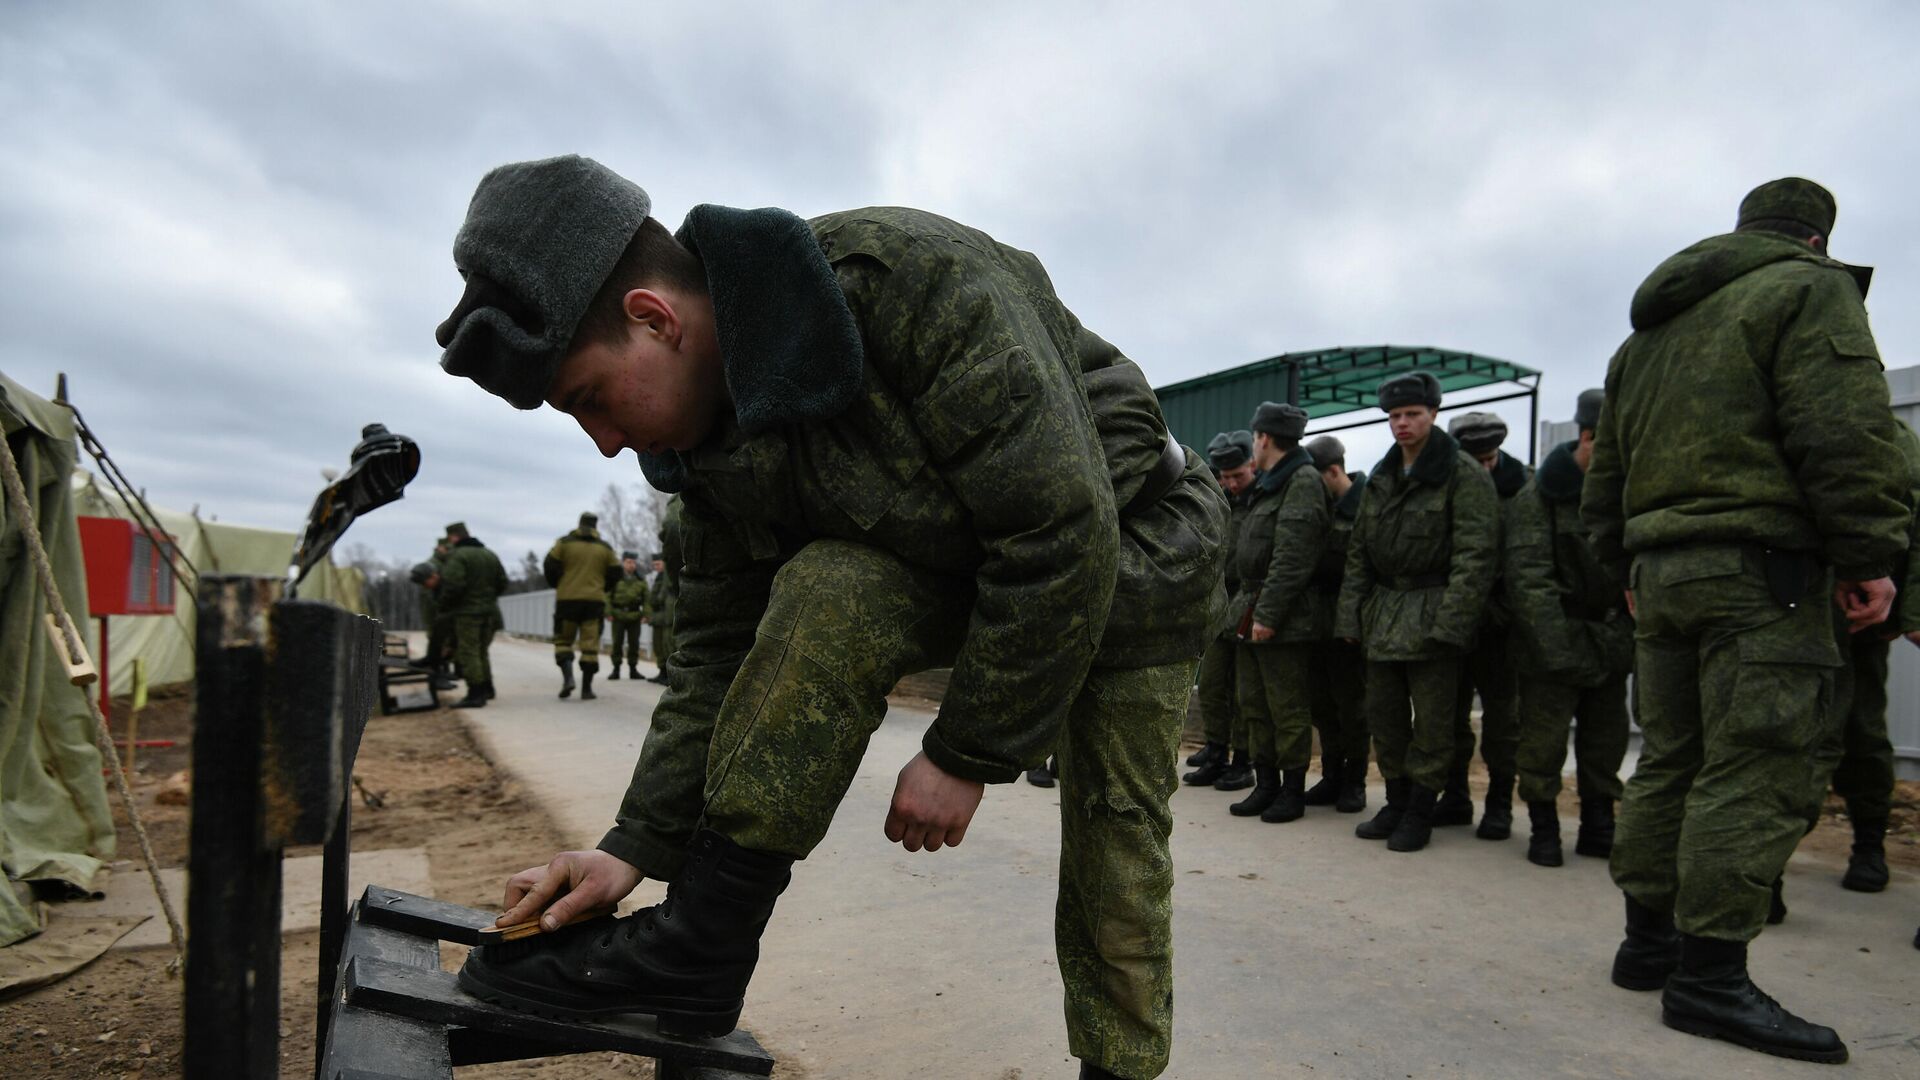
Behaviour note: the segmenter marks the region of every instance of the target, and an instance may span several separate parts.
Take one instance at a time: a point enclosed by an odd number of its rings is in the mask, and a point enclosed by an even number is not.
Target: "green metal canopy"
[[[1156,390],[1164,416],[1177,440],[1200,449],[1218,432],[1246,428],[1255,406],[1264,401],[1290,401],[1304,408],[1314,422],[1309,431],[1315,434],[1385,422],[1383,413],[1345,423],[1325,424],[1318,422],[1360,410],[1375,410],[1377,386],[1387,377],[1418,369],[1438,377],[1445,397],[1443,411],[1523,397],[1530,398],[1529,460],[1537,434],[1537,398],[1540,372],[1511,362],[1471,353],[1426,346],[1377,345],[1360,347],[1339,347],[1285,354],[1161,387]],[[1478,390],[1459,399],[1454,394]]]

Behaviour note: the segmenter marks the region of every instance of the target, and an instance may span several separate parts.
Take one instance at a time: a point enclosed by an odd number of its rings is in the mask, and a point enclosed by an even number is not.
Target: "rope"
[[[151,507],[136,490],[107,451],[75,405],[67,399],[65,376],[62,374],[56,403],[68,409],[73,418],[80,444],[95,461],[108,485],[119,498],[128,514],[145,534],[176,580],[176,587],[181,591],[191,593],[193,586],[188,574],[197,579],[199,572],[188,557],[177,546],[163,543],[162,538],[167,535]],[[188,569],[184,573],[176,563],[176,559]]]
[[[77,667],[87,662],[87,655],[75,629],[75,624],[62,599],[9,441],[0,437],[0,465],[4,465],[4,484],[10,509],[20,522],[48,609],[58,615],[70,663]],[[141,851],[142,857],[169,929],[174,955],[166,970],[177,974],[184,961],[184,933],[160,873],[152,846],[113,744],[108,723],[92,693],[81,693],[95,722],[95,736],[104,761],[108,763],[119,795]]]

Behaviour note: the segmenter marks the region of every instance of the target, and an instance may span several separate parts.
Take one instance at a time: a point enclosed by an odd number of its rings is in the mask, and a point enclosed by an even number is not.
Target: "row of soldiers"
[[[577,652],[580,675],[579,688],[582,700],[594,700],[593,679],[598,670],[603,619],[611,624],[612,636],[610,681],[620,679],[623,660],[632,679],[643,679],[638,669],[642,625],[653,626],[653,654],[661,661],[672,652],[674,612],[678,593],[676,561],[665,549],[652,555],[653,582],[640,572],[638,552],[627,550],[616,559],[611,546],[599,536],[597,514],[581,513],[577,527],[557,540],[543,561],[543,575],[555,592],[553,649],[563,680],[557,697],[567,699],[575,692],[574,666]],[[663,527],[663,541],[677,534],[675,508],[671,503]],[[665,665],[649,681],[666,683]]]

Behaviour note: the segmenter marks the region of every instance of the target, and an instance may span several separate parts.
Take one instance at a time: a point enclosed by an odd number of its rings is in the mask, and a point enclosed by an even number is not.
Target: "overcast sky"
[[[433,331],[462,291],[448,253],[475,182],[493,164],[568,152],[595,156],[645,186],[670,228],[697,202],[782,206],[804,215],[869,204],[915,205],[959,219],[1040,256],[1070,308],[1164,384],[1287,351],[1386,342],[1469,350],[1544,370],[1542,416],[1564,419],[1625,333],[1630,293],[1658,260],[1699,238],[1729,229],[1741,194],[1776,175],[1809,175],[1838,195],[1834,256],[1879,267],[1869,308],[1888,367],[1920,362],[1920,4],[1205,4],[509,3],[143,4],[7,0],[0,21],[0,370],[43,394],[67,371],[76,403],[153,501],[243,524],[296,529],[327,467],[341,468],[363,422],[380,421],[419,440],[425,464],[405,499],[365,519],[347,536],[389,557],[421,557],[446,521],[463,518],[509,561],[563,533],[608,483],[641,483],[634,460],[603,461],[571,421],[549,410],[526,414],[439,370]],[[1357,435],[1350,456],[1372,460],[1385,435]],[[1524,437],[1523,403],[1507,420]]]

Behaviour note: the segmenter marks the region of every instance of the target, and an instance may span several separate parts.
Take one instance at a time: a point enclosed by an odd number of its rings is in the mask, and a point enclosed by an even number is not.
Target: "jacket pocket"
[[[1832,706],[1834,676],[1840,662],[1837,648],[1830,637],[1812,642],[1797,635],[1787,637],[1789,619],[1743,635],[1736,641],[1738,664],[1722,733],[1727,741],[1743,747],[1811,753],[1827,730],[1825,721]]]

